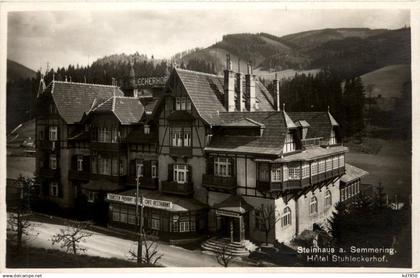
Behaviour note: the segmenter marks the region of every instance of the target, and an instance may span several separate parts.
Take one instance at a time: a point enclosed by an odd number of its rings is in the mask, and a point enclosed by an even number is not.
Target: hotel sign
[[[161,209],[170,209],[173,207],[173,203],[169,201],[157,200],[145,198],[143,198],[143,205],[146,207],[151,207]],[[107,195],[107,200],[125,203],[125,204],[136,205],[136,197],[132,196],[127,196],[109,193]],[[141,207],[140,201],[139,199],[139,204]]]
[[[143,87],[163,86],[166,84],[166,77],[141,77],[137,79],[137,85]]]
[[[239,217],[242,216],[238,213],[233,212],[229,211],[221,210],[216,210],[216,215],[224,216],[233,217]]]

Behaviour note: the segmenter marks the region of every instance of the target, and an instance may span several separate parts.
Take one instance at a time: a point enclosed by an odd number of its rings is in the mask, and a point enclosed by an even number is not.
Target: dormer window
[[[148,125],[144,125],[144,134],[150,134],[150,126]]]
[[[283,153],[285,153],[292,152],[296,150],[296,143],[293,132],[291,131],[289,131],[286,135],[285,142],[283,148]]]
[[[175,110],[191,110],[191,102],[189,98],[187,97],[176,97],[175,102]]]
[[[333,145],[337,144],[336,134],[334,129],[331,129],[329,144],[329,145]]]

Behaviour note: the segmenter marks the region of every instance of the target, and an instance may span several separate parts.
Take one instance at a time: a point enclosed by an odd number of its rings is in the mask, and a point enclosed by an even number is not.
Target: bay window
[[[171,128],[171,145],[174,147],[191,147],[191,128],[188,127],[184,128],[179,127],[175,128]]]
[[[295,166],[290,166],[288,167],[289,171],[289,179],[292,180],[300,180],[301,178],[301,169],[300,165],[293,165]]]
[[[188,179],[188,165],[182,164],[177,164],[173,165],[173,178],[175,182],[183,184],[183,183],[187,183]]]
[[[233,174],[232,158],[223,157],[216,157],[214,160],[214,175],[216,176],[227,177],[231,177]]]
[[[308,178],[310,174],[309,171],[309,164],[305,163],[302,166],[302,178]]]
[[[318,160],[318,165],[319,173],[324,173],[325,171],[325,160],[320,160],[319,162]]]
[[[282,182],[282,174],[283,170],[282,167],[278,167],[280,168],[275,168],[271,170],[271,181],[274,182]]]

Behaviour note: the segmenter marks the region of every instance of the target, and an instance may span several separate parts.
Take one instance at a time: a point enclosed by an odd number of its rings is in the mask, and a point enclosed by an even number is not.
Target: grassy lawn
[[[395,194],[397,194],[399,200],[407,199],[411,192],[411,143],[404,141],[398,141],[375,139],[375,144],[380,145],[379,150],[376,154],[372,153],[364,153],[354,149],[350,144],[350,151],[346,156],[346,162],[370,172],[368,176],[362,178],[362,182],[377,185],[380,181],[385,188],[385,192],[389,194],[390,201],[394,199]]]
[[[111,268],[134,267],[138,267],[136,263],[113,258],[106,258],[83,255],[75,255],[56,250],[30,247],[23,247],[24,249],[18,253],[14,245],[8,243],[7,247],[6,262],[6,267],[9,268]]]

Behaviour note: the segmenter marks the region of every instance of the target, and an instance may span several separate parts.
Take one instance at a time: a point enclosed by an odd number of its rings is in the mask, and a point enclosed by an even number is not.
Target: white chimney
[[[228,112],[232,112],[235,111],[235,75],[233,71],[232,70],[232,65],[229,54],[227,54],[226,57],[226,68],[224,72],[224,103],[225,107]]]
[[[280,103],[280,98],[279,85],[279,81],[277,77],[277,72],[273,81],[273,91],[274,107],[275,111],[279,111],[281,110]]]
[[[252,74],[252,67],[249,62],[247,68],[247,74],[245,75],[246,91],[246,92],[249,97],[249,111],[251,112],[255,111],[256,101],[255,81],[255,75]]]

